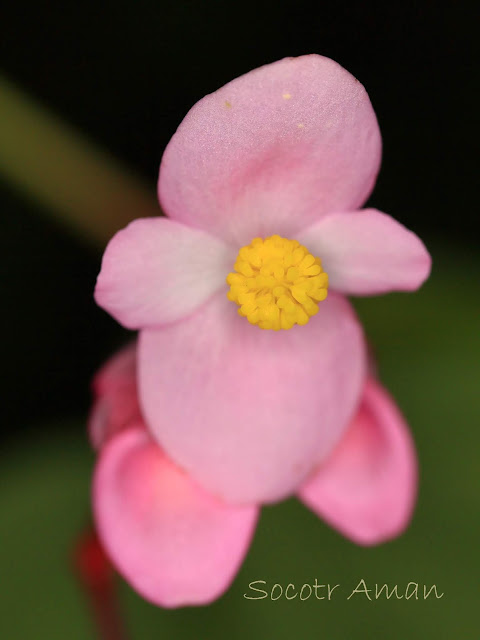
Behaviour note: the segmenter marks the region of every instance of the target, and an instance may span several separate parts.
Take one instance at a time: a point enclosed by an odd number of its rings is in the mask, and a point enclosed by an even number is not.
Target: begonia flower
[[[139,400],[150,432],[171,460],[206,489],[228,501],[241,504],[273,502],[293,493],[330,456],[357,410],[367,375],[365,342],[360,325],[346,295],[368,295],[419,288],[430,272],[430,256],[418,237],[388,215],[374,209],[359,210],[373,188],[380,162],[381,138],[376,118],[365,89],[353,76],[329,58],[313,55],[282,59],[236,79],[199,101],[189,112],[168,145],[161,161],[158,190],[161,205],[168,218],[137,219],[113,238],[106,249],[95,293],[96,301],[125,327],[139,330]]]
[[[131,585],[145,598],[160,606],[169,607],[206,604],[219,597],[232,581],[246,553],[256,525],[260,505],[231,505],[206,491],[169,459],[149,433],[140,413],[134,414],[122,396],[136,397],[135,346],[131,345],[109,361],[97,377],[94,389],[96,397],[91,419],[95,426],[95,446],[100,449],[93,482],[93,504],[96,527],[104,548],[115,566]],[[347,537],[360,544],[369,545],[385,541],[399,534],[409,521],[416,493],[416,459],[410,435],[404,420],[390,397],[374,379],[369,378],[364,386],[361,403],[338,446],[296,493],[304,503]]]

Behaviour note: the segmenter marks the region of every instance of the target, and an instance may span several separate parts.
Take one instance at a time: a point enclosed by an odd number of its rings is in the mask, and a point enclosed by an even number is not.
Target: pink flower
[[[233,504],[273,502],[295,492],[317,467],[326,463],[356,413],[367,378],[365,343],[360,325],[344,294],[365,295],[418,288],[428,276],[431,258],[419,238],[389,216],[373,209],[357,210],[371,193],[380,164],[381,140],[375,115],[363,86],[334,61],[315,55],[281,60],[248,73],[199,101],[189,112],[164,152],[159,175],[159,200],[169,218],[139,219],[115,236],[106,249],[95,293],[97,302],[127,328],[140,329],[138,363],[140,405],[151,434],[172,461],[206,489]],[[372,382],[365,397],[384,397]]]
[[[96,526],[104,547],[116,567],[142,596],[158,605],[166,607],[206,604],[220,596],[231,582],[242,561],[254,532],[259,510],[257,505],[238,505],[228,504],[207,492],[169,459],[149,433],[140,413],[133,413],[125,399],[136,397],[135,346],[131,345],[109,361],[96,378],[96,399],[90,421],[96,445],[101,449],[94,476],[93,499]],[[394,537],[403,529],[410,517],[416,493],[416,462],[410,435],[403,419],[391,398],[374,379],[368,379],[364,386],[361,403],[340,443],[324,463],[298,491],[299,498],[316,513],[358,544],[371,545]]]

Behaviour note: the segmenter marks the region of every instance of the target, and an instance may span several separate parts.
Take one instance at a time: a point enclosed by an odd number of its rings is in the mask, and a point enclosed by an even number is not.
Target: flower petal
[[[140,408],[138,402],[136,379],[136,362],[137,346],[136,341],[130,343],[107,361],[95,376],[92,386],[95,398],[88,422],[89,435],[92,446],[97,450],[112,436],[121,430],[140,420]]]
[[[317,256],[321,258],[324,270],[328,273],[330,287],[345,294],[356,295],[371,295],[397,290],[411,291],[420,287],[430,273],[431,263],[430,255],[420,239],[390,216],[374,209],[329,215],[299,235],[298,240]]]
[[[232,502],[260,502],[277,500],[293,492],[319,462],[325,458],[338,441],[352,416],[362,389],[365,371],[365,350],[361,328],[347,300],[334,294],[321,304],[319,313],[306,325],[278,332],[259,329],[237,314],[237,307],[223,295],[218,295],[185,321],[156,330],[141,331],[139,342],[139,386],[140,402],[149,428],[170,457],[208,489]]]
[[[347,433],[334,453],[312,478],[300,489],[299,496],[306,505],[349,538],[360,544],[367,545],[376,544],[399,535],[410,520],[416,496],[417,468],[414,446],[407,426],[394,401],[377,382],[371,380],[367,383],[361,406]]]
[[[328,212],[355,209],[363,203],[372,189],[380,163],[381,139],[375,114],[363,86],[349,73],[334,61],[317,54],[293,58],[287,58],[251,71],[200,100],[188,113],[167,147],[162,160],[159,179],[159,196],[163,208],[170,217],[190,225],[205,229],[240,247],[254,237],[275,234],[290,237]]]
[[[194,484],[186,474],[171,463],[143,429],[130,429],[117,435],[103,449],[94,475],[94,512],[97,529],[106,550],[121,573],[143,597],[158,605],[170,607],[208,603],[220,596],[229,585],[243,560],[255,527],[258,511],[256,507],[227,505]]]
[[[110,242],[105,252],[95,291],[95,301],[127,328],[134,329],[171,322],[187,315],[225,284],[225,279],[236,257],[236,253],[217,239],[203,232],[164,218],[137,219],[115,235]]]

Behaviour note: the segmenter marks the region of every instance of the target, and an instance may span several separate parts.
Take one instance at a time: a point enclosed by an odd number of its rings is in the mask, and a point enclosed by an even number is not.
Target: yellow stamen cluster
[[[328,275],[322,270],[321,261],[309,253],[307,249],[297,241],[287,239],[275,235],[265,239],[256,238],[248,245],[240,249],[234,268],[235,272],[230,273],[226,279],[230,287],[227,297],[239,305],[238,313],[247,318],[249,322],[263,329],[289,329],[296,324],[305,325],[318,311],[318,303],[327,297]]]

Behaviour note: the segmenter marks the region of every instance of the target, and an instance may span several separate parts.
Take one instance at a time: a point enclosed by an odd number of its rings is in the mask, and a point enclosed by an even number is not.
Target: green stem
[[[102,247],[114,233],[135,218],[161,214],[153,189],[149,189],[111,156],[97,148],[82,136],[16,88],[0,75],[0,176],[61,221],[82,234],[86,240]]]

